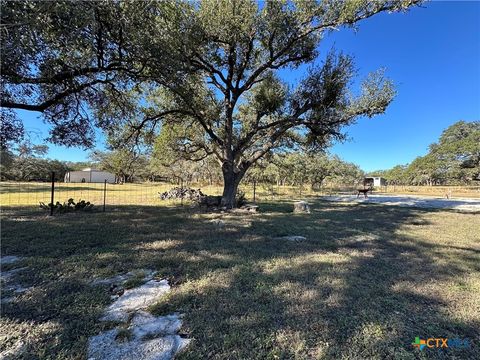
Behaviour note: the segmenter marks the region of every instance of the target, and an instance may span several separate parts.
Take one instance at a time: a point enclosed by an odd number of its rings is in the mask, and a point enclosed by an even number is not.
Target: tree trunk
[[[236,196],[239,184],[245,173],[245,171],[239,171],[229,166],[225,166],[222,170],[224,182],[224,187],[222,196],[221,205],[229,209],[236,208]]]

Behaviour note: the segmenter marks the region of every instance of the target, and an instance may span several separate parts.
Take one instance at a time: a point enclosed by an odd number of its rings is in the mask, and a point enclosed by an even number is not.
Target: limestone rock
[[[156,336],[176,334],[180,329],[182,325],[182,322],[178,314],[174,314],[156,317],[149,313],[144,311],[139,311],[133,317],[129,328],[132,332],[135,339],[141,339],[146,337],[151,338]]]
[[[167,280],[155,281],[157,280],[151,280],[141,286],[136,288],[125,290],[124,294],[111,304],[106,310],[104,316],[99,320],[106,321],[115,321],[126,322],[128,319],[131,313],[139,310],[144,309],[153,304],[162,296],[170,290],[170,287]]]
[[[298,202],[294,202],[294,207],[293,212],[296,213],[310,213],[310,208],[308,203],[304,201],[296,201]]]
[[[303,236],[299,236],[293,235],[295,236],[284,236],[279,239],[290,241],[305,241],[306,239],[307,238]]]
[[[173,359],[174,355],[186,347],[190,340],[181,338],[179,335],[169,335],[144,341],[135,338],[129,341],[117,341],[118,329],[114,329],[102,333],[89,339],[88,348],[88,360],[168,360]]]
[[[106,309],[105,316],[100,320],[107,320],[122,321],[128,323],[90,338],[88,344],[88,360],[170,360],[190,343],[190,339],[182,338],[178,333],[182,325],[181,315],[177,313],[157,317],[143,310],[154,303],[171,288],[166,280],[151,280],[140,287],[128,290]]]
[[[217,227],[218,228],[224,228],[225,226],[225,222],[223,220],[217,219],[214,219],[210,220],[210,223]]]

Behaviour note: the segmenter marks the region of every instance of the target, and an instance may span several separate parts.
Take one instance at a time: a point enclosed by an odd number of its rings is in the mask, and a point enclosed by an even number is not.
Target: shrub
[[[80,200],[76,203],[71,197],[67,202],[61,203],[57,201],[55,204],[49,203],[48,205],[43,202],[40,202],[40,208],[49,211],[53,208],[53,211],[57,213],[63,213],[75,211],[88,211],[93,208],[94,204],[84,200]]]

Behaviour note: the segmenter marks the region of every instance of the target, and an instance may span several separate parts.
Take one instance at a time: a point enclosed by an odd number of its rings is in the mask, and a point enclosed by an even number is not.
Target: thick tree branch
[[[105,80],[97,80],[82,84],[59,93],[48,100],[38,104],[32,105],[33,104],[19,103],[14,101],[3,99],[0,100],[0,106],[2,107],[14,109],[21,109],[31,111],[43,112],[51,106],[56,104],[63,99],[71,95],[78,93],[87,88],[95,85],[101,83],[105,83]]]

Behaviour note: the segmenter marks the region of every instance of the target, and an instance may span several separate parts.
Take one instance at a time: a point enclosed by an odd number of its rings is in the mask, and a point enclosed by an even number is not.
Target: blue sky
[[[343,29],[328,35],[320,45],[321,58],[332,47],[354,56],[360,79],[368,73],[382,67],[386,68],[387,74],[396,84],[398,95],[384,114],[371,119],[359,119],[358,123],[345,129],[351,140],[345,143],[334,145],[329,151],[348,161],[355,162],[367,171],[390,168],[398,164],[404,164],[427,152],[428,145],[437,140],[443,130],[458,120],[480,120],[480,1],[431,1],[404,14],[380,14],[361,22],[356,32],[351,29]],[[78,161],[86,160],[90,151],[54,146],[50,144],[49,157],[63,160]],[[26,128],[39,134],[38,141],[45,137],[48,130],[36,113],[21,112]],[[293,83],[302,76],[302,69],[292,72],[282,72],[282,77]],[[101,138],[98,144],[101,148]]]

